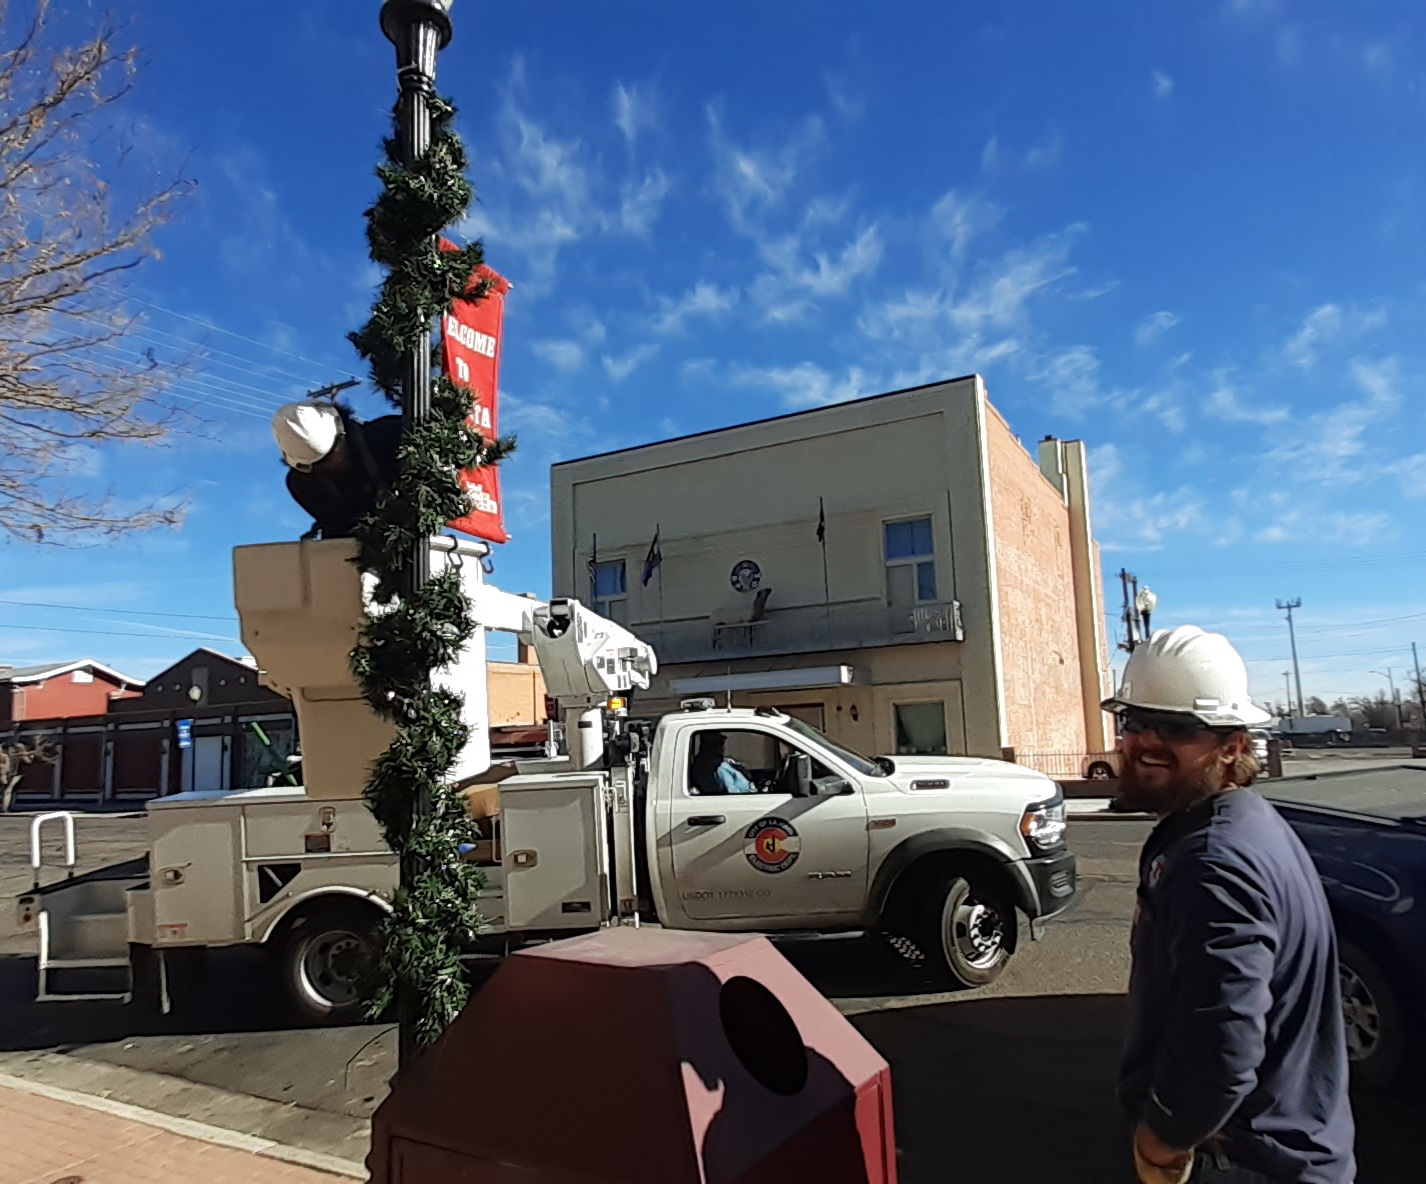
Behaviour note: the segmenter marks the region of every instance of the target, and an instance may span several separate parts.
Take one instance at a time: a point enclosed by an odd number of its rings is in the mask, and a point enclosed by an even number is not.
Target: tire
[[[374,909],[365,906],[328,903],[316,906],[292,920],[281,949],[279,972],[284,993],[297,1016],[310,1025],[330,1025],[358,1023],[365,1017],[359,979],[377,952],[377,931],[381,917]]]
[[[1114,779],[1116,775],[1113,766],[1108,762],[1099,760],[1090,763],[1086,770],[1086,778],[1089,780],[1102,781]]]
[[[914,941],[925,957],[927,968],[937,979],[962,988],[988,985],[1001,975],[1011,956],[1013,926],[1018,924],[1014,908],[988,885],[957,875],[941,881],[926,902]]]
[[[1399,996],[1392,982],[1373,959],[1357,946],[1343,941],[1339,955],[1339,970],[1349,1058],[1354,1081],[1369,1090],[1382,1091],[1390,1089],[1402,1079],[1409,1061],[1408,1028]]]

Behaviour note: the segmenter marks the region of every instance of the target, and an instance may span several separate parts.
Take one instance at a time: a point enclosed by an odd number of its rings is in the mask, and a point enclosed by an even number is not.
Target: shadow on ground
[[[1011,1184],[1042,1179],[1060,1184],[1130,1184],[1126,1138],[1114,1101],[1115,1070],[1126,1014],[1122,995],[1100,994],[985,998],[969,992],[940,1002],[864,1012],[851,1020],[892,1066],[902,1184]],[[35,1005],[33,958],[0,958],[0,1049],[59,1049],[80,1059],[124,1065],[325,1111],[363,1117],[370,1113],[392,1068],[394,1041],[388,1028],[373,1026],[316,1031],[294,1031],[273,984],[266,959],[254,950],[214,952],[204,993],[187,1009],[165,1017],[146,1007],[111,1004]],[[1420,1173],[1416,1139],[1426,1095],[1420,1087],[1405,1097],[1355,1097],[1361,1180],[1365,1184],[1418,1184]],[[794,958],[818,987],[833,997],[862,994],[885,980],[876,954],[849,945],[841,955]]]
[[[1043,1179],[1061,1184],[1128,1184],[1134,1178],[1127,1159],[1127,1135],[1114,1100],[1115,1072],[1125,1017],[1124,996],[1094,995],[977,999],[861,1015],[852,1021],[892,1065],[902,1184],[995,1184]],[[1414,1147],[1424,1098],[1419,1088],[1409,1096],[1387,1098],[1363,1094],[1353,1098],[1358,1122],[1359,1171],[1362,1184],[1416,1184],[1420,1179],[1419,1153]]]

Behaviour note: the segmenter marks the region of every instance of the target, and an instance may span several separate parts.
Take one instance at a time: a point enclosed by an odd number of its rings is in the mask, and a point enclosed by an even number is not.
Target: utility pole
[[[1426,735],[1426,685],[1423,685],[1416,642],[1412,642],[1412,647],[1418,697],[1422,713],[1421,722],[1421,729]]]
[[[1158,603],[1158,597],[1147,585],[1140,590],[1137,576],[1122,568],[1119,574],[1123,592],[1123,604],[1122,617],[1126,632],[1126,639],[1121,648],[1132,654],[1140,642],[1149,640],[1151,617]]]
[[[1295,630],[1293,612],[1302,606],[1302,599],[1298,597],[1287,601],[1281,600],[1276,601],[1277,610],[1286,612],[1289,631],[1294,674],[1297,697],[1298,718],[1306,718],[1300,674],[1300,669],[1295,640]]]
[[[1121,615],[1126,631],[1126,639],[1122,646],[1128,653],[1132,654],[1137,645],[1137,641],[1132,613],[1132,601],[1130,589],[1130,581],[1137,583],[1136,577],[1132,576],[1126,569],[1121,568],[1119,574],[1123,598],[1123,606]]]

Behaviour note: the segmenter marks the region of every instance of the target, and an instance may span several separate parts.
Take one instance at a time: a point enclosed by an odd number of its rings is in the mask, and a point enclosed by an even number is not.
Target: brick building
[[[128,677],[90,658],[73,661],[23,667],[0,667],[0,728],[30,720],[63,718],[101,714],[107,711],[110,701],[139,694],[145,685],[143,681]]]
[[[988,399],[980,376],[972,376],[561,464],[552,469],[554,593],[578,596],[656,646],[661,675],[640,710],[664,711],[686,696],[733,694],[736,704],[778,706],[863,751],[890,753],[1088,753],[1109,747],[1099,702],[1109,687],[1099,559],[1091,528],[1084,444],[1046,438],[1032,457]],[[647,571],[656,533],[658,565]]]
[[[82,804],[143,799],[192,790],[220,790],[263,786],[271,773],[283,774],[299,740],[291,700],[265,686],[253,661],[201,647],[144,683],[125,679],[125,689],[86,700],[54,698],[49,703],[91,707],[87,714],[34,716],[0,724],[0,742],[42,740],[53,759],[25,764],[16,799],[24,804],[44,800]],[[494,752],[535,750],[544,740],[545,689],[538,665],[522,651],[521,661],[489,663],[490,720]],[[121,677],[91,661],[52,667],[51,679],[92,666],[96,683],[106,670],[104,687]],[[24,671],[0,671],[0,681],[17,673],[26,680],[38,677],[28,668]]]

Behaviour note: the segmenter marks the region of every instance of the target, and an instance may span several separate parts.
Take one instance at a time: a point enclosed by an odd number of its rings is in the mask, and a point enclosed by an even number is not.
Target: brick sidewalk
[[[0,1085],[0,1184],[196,1184],[337,1184],[343,1177],[281,1160],[259,1150],[243,1149],[244,1137],[212,1132],[224,1142],[214,1142],[125,1116],[132,1108],[97,1109],[40,1092]]]

